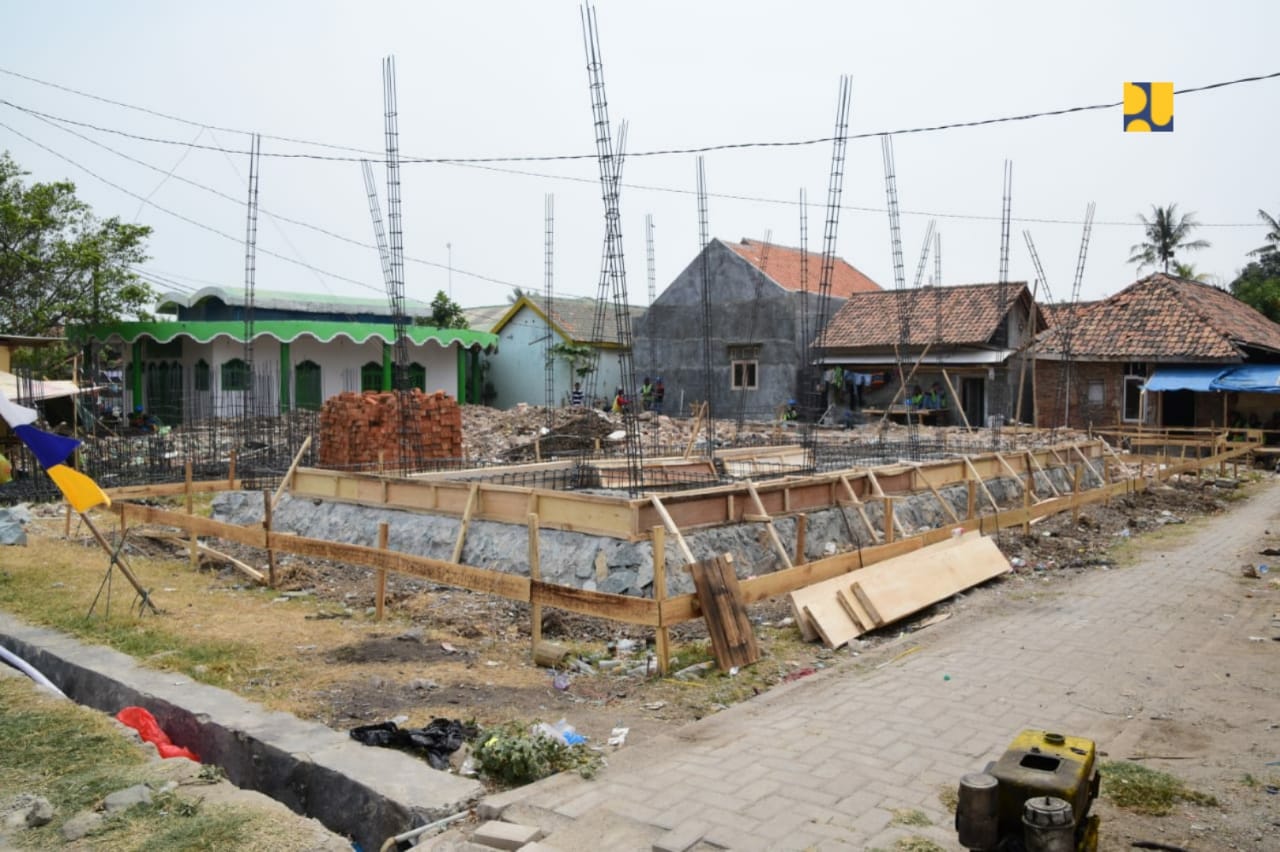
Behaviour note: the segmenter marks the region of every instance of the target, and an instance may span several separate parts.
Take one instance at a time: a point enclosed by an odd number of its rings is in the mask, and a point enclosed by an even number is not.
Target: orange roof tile
[[[1071,333],[1071,350],[1074,358],[1178,360],[1239,360],[1243,347],[1256,347],[1280,351],[1280,326],[1225,291],[1212,286],[1156,272],[1080,313]],[[1061,354],[1063,325],[1043,333],[1038,348],[1045,354]]]
[[[801,270],[807,265],[807,286],[810,292],[817,293],[820,285],[822,266],[822,253],[802,252],[798,249],[769,243],[767,261],[762,267],[764,243],[744,238],[740,243],[725,243],[731,250],[763,272],[785,289],[797,292],[801,291]],[[830,295],[837,298],[845,298],[856,293],[881,291],[881,287],[863,273],[844,260],[836,257],[832,268],[831,291]]]
[[[1029,302],[1030,294],[1025,282],[1009,282],[1006,286],[1006,308],[1003,315],[999,309],[999,284],[957,285],[859,294],[847,300],[829,323],[821,341],[822,347],[831,349],[892,346],[899,343],[919,347],[929,343],[952,345],[982,345],[990,341],[1004,315],[1022,298]],[[908,339],[902,342],[900,317],[906,312]]]

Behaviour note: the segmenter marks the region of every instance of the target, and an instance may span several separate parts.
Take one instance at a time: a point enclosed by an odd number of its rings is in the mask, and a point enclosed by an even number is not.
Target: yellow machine
[[[955,822],[961,845],[970,850],[1013,852],[1096,852],[1099,820],[1088,812],[1098,793],[1100,777],[1096,764],[1096,744],[1091,740],[1038,730],[1024,730],[1015,738],[1001,758],[987,766],[984,772],[967,774],[961,779]]]

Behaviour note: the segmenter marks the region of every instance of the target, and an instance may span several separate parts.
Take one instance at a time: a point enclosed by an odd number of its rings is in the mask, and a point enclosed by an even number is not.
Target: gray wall
[[[768,417],[776,406],[797,395],[796,378],[802,359],[801,296],[778,285],[718,240],[713,240],[706,250],[710,282],[711,410],[715,417],[734,417],[742,404],[748,417]],[[666,389],[666,413],[677,413],[682,393],[685,406],[706,396],[703,364],[702,261],[699,255],[662,293],[634,328],[636,378],[663,376]],[[757,389],[743,392],[731,389],[730,345],[759,344]],[[818,281],[814,281],[808,300],[811,337],[816,335]],[[843,300],[832,298],[827,319],[837,311]]]

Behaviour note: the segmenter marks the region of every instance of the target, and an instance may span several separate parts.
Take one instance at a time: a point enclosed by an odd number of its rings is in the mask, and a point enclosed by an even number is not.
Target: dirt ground
[[[369,570],[289,556],[281,559],[282,585],[275,592],[254,587],[232,569],[206,562],[197,573],[189,569],[184,546],[161,529],[133,529],[127,550],[174,631],[212,641],[249,643],[259,651],[254,668],[229,674],[229,687],[254,700],[342,730],[391,719],[416,727],[439,717],[475,721],[482,726],[516,720],[566,721],[599,745],[618,727],[628,728],[627,744],[640,742],[770,688],[849,658],[889,656],[911,634],[951,618],[974,618],[993,607],[1021,606],[1069,582],[1073,575],[1118,563],[1140,537],[1144,548],[1193,531],[1196,518],[1219,511],[1243,493],[1187,480],[1088,507],[1076,525],[1066,513],[1036,523],[1027,537],[1018,530],[1000,531],[996,541],[1016,566],[1013,573],[835,651],[801,641],[785,601],[764,602],[749,609],[764,658],[759,663],[733,675],[714,671],[687,679],[653,677],[653,633],[556,611],[544,612],[543,637],[569,646],[569,660],[556,670],[537,667],[530,661],[529,608],[509,601],[396,576],[389,577],[386,621],[373,619],[374,575]],[[71,606],[82,607],[101,581],[101,568],[67,570],[102,561],[83,530],[73,529],[72,541],[63,540],[61,514],[55,507],[36,507],[29,548],[5,552],[3,570],[55,582]],[[530,439],[542,414],[526,412],[473,437],[497,456]],[[673,671],[712,659],[701,621],[673,628]],[[1272,806],[1280,773],[1256,774],[1257,785],[1230,790],[1231,809]],[[1103,806],[1112,835],[1153,838],[1162,818],[1136,816]],[[1200,724],[1230,731],[1246,725],[1226,708],[1203,706]],[[266,564],[262,553],[225,544],[223,549],[256,566]],[[1220,776],[1245,777],[1244,766],[1225,766]],[[1223,760],[1258,746],[1226,749]],[[672,426],[670,441],[682,440],[678,426]]]

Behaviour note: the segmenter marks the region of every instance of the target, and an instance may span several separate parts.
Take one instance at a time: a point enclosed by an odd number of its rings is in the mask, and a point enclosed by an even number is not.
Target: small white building
[[[208,287],[190,296],[167,295],[160,303],[160,310],[177,308],[178,320],[108,323],[80,330],[79,336],[122,348],[125,403],[131,411],[140,406],[167,424],[241,414],[248,399],[257,414],[270,415],[295,409],[318,410],[325,399],[344,391],[389,390],[393,387],[395,333],[385,301],[311,294],[257,294],[251,344],[247,347],[241,293]],[[478,401],[480,354],[494,349],[495,336],[485,332],[412,325],[406,329],[410,385],[428,392],[442,390],[462,403]]]
[[[521,403],[543,406],[546,402],[546,363],[549,350],[553,369],[553,399],[557,405],[568,405],[574,382],[580,382],[584,390],[592,386],[589,370],[595,364],[594,387],[598,400],[611,399],[615,389],[623,385],[630,394],[637,393],[629,379],[621,375],[619,356],[626,351],[619,340],[614,306],[606,305],[600,333],[595,333],[597,302],[590,298],[552,297],[549,317],[546,299],[522,296],[492,325],[491,332],[498,338],[501,356],[489,359],[486,379],[494,407],[509,408]],[[643,315],[644,308],[630,308],[630,320]]]

